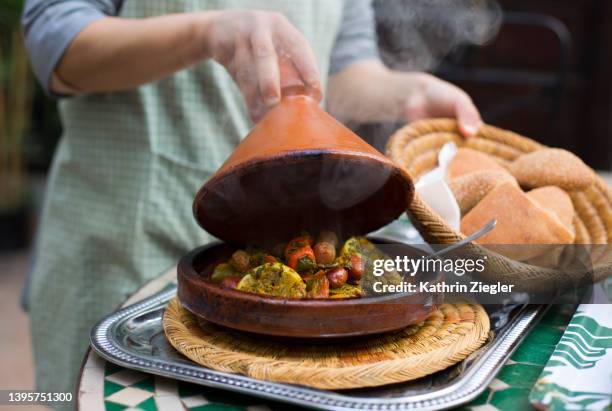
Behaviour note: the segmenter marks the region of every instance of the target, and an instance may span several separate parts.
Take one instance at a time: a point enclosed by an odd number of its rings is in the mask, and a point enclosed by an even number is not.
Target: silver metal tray
[[[491,322],[492,336],[484,346],[459,364],[424,378],[409,382],[373,388],[336,391],[319,390],[296,385],[273,383],[233,374],[214,371],[203,367],[187,359],[173,349],[164,336],[162,325],[163,309],[176,292],[174,288],[155,295],[143,301],[123,309],[101,320],[92,330],[90,337],[91,346],[98,354],[107,360],[125,367],[193,383],[317,409],[330,410],[436,410],[454,407],[472,400],[484,390],[504,363],[546,310],[545,306],[537,305],[487,306]]]

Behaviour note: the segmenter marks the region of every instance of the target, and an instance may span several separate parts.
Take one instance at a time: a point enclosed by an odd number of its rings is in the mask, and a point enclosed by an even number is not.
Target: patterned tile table
[[[164,378],[126,369],[103,360],[93,353],[89,352],[84,364],[80,380],[78,397],[80,410],[87,411],[124,411],[146,410],[172,411],[177,410],[202,411],[233,411],[298,410],[302,408],[264,400],[231,392],[214,389]],[[471,403],[460,409],[477,411],[514,410],[521,411],[531,409],[528,399],[529,394],[574,312],[575,305],[557,305],[552,307],[536,327],[526,338],[485,391]],[[171,270],[147,285],[126,302],[127,305],[146,297],[162,289],[175,280],[175,271]]]

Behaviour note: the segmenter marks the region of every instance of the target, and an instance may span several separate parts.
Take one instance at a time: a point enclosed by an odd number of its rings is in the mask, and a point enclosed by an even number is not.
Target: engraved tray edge
[[[470,365],[469,370],[458,377],[448,386],[422,394],[392,398],[358,398],[346,396],[340,393],[287,384],[263,381],[244,376],[216,371],[197,365],[163,359],[158,359],[129,350],[120,343],[114,333],[117,324],[125,319],[156,308],[163,308],[176,293],[176,287],[156,294],[139,302],[124,308],[100,320],[92,329],[90,335],[90,345],[95,352],[108,361],[129,368],[162,376],[207,386],[318,409],[339,411],[354,410],[439,410],[457,406],[472,400],[482,392],[542,315],[546,312],[547,307],[543,305],[526,305],[504,328],[484,350],[480,356]]]

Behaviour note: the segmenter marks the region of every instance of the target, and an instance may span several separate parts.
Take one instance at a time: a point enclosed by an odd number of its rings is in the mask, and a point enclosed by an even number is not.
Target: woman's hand
[[[175,14],[139,19],[130,19],[110,17],[99,20],[89,25],[77,35],[56,67],[51,83],[51,90],[68,94],[82,94],[125,90],[162,79],[168,75],[206,59],[212,58],[226,67],[233,77],[245,98],[252,118],[258,120],[266,110],[280,100],[280,91],[283,84],[295,85],[299,81],[318,91],[314,96],[320,95],[320,79],[313,51],[304,37],[285,17],[278,13],[258,11],[204,11],[200,12]],[[279,58],[292,65],[297,74],[290,79],[279,74]]]
[[[475,134],[482,123],[479,112],[467,93],[452,84],[430,75],[425,74],[421,74],[412,91],[408,91],[405,99],[404,108],[405,119],[410,122],[418,119],[434,117],[451,117],[457,119],[461,132],[466,136],[470,136]]]
[[[332,113],[343,119],[362,122],[397,121],[410,121],[430,117],[452,117],[458,120],[462,134],[469,136],[474,134],[482,123],[479,113],[469,96],[458,87],[425,73],[392,71],[375,59],[354,64],[331,77],[327,92],[328,107]]]
[[[280,13],[259,11],[218,11],[213,15],[204,33],[205,48],[211,57],[225,67],[232,76],[243,94],[253,121],[259,120],[268,109],[280,101],[281,87],[286,79],[280,78],[279,69],[279,59],[285,59],[294,66],[305,85],[320,91],[320,77],[312,49],[301,33]]]

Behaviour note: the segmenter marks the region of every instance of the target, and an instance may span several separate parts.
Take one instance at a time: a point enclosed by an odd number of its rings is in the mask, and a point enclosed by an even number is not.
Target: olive
[[[237,250],[237,251],[233,253],[229,262],[237,271],[242,273],[248,271],[250,268],[250,258],[249,254],[245,251],[241,250]]]
[[[328,242],[318,242],[313,249],[315,256],[316,262],[319,264],[332,264],[336,256],[336,251],[334,245]]]
[[[362,277],[364,272],[364,261],[362,257],[358,255],[352,255],[350,258],[350,267],[349,272],[351,281],[355,283],[359,281]]]
[[[238,284],[241,280],[241,277],[237,276],[231,276],[224,278],[221,282],[221,286],[232,289],[236,289]]]
[[[337,267],[330,269],[326,272],[326,276],[328,280],[330,288],[334,289],[342,287],[346,283],[348,279],[348,275],[347,270],[341,267]]]
[[[230,264],[226,263],[219,263],[215,268],[210,278],[211,282],[220,283],[224,279],[235,274],[235,269]]]
[[[333,232],[328,230],[322,230],[319,234],[317,243],[318,242],[325,242],[329,243],[335,248],[338,244],[338,239],[337,235]]]

